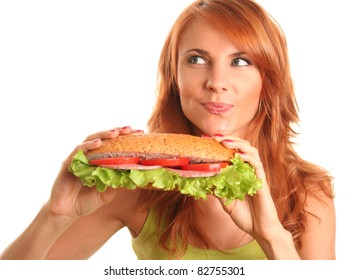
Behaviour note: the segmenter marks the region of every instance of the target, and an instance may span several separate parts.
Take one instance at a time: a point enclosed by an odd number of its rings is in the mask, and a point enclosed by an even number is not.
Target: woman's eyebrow
[[[247,54],[245,53],[247,52],[241,51],[234,53],[231,54],[231,57],[239,57]]]
[[[208,55],[209,53],[209,52],[202,49],[196,48],[192,48],[194,49],[190,49],[183,52],[183,54],[190,53],[190,52],[194,52],[204,55]]]
[[[183,54],[184,54],[188,53],[193,52],[203,55],[207,55],[211,54],[207,51],[199,48],[192,48],[194,49],[190,49],[183,52]],[[237,51],[239,52],[235,52],[229,55],[231,57],[238,57],[244,55],[246,55],[246,52],[242,51]]]

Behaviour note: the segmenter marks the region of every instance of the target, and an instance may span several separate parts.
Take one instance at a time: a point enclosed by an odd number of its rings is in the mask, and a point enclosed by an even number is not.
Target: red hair
[[[315,195],[320,191],[333,198],[332,187],[332,180],[326,171],[300,158],[292,147],[292,138],[296,136],[292,126],[298,123],[298,109],[296,101],[290,72],[286,41],[281,29],[268,13],[256,3],[250,0],[207,0],[194,2],[179,16],[167,38],[160,57],[158,72],[158,96],[155,108],[149,120],[148,125],[151,132],[193,133],[191,122],[184,116],[180,105],[177,82],[178,51],[181,35],[195,18],[200,17],[210,22],[232,40],[237,48],[244,51],[259,69],[263,82],[258,112],[250,124],[246,138],[258,149],[280,220],[284,227],[292,233],[296,246],[301,248],[301,238],[305,225],[305,213],[304,204],[307,195]],[[205,240],[199,231],[195,229],[195,224],[190,210],[192,202],[192,198],[169,192],[156,192],[146,191],[141,201],[146,207],[159,207],[159,214],[168,213],[168,226],[164,232],[160,234],[160,244],[172,254],[176,252],[178,244],[182,244],[180,252],[184,252],[188,242],[188,233],[192,234]]]

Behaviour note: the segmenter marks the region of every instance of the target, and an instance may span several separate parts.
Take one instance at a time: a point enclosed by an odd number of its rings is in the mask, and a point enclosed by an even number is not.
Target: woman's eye
[[[191,56],[188,61],[189,61],[190,64],[206,64],[206,62],[202,57],[198,56]]]
[[[232,66],[246,66],[251,65],[251,62],[249,60],[242,58],[234,58],[232,61]]]

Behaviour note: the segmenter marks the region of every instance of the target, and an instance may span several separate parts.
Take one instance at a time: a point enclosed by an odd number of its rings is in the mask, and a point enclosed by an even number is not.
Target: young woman
[[[99,147],[102,139],[134,132],[129,126],[93,134],[76,148],[64,163],[53,187],[51,196],[32,223],[0,256],[5,259],[84,259],[90,256],[121,228],[126,227],[130,230],[135,254],[141,259],[335,259],[335,216],[331,178],[325,170],[300,158],[292,147],[292,137],[296,136],[291,126],[298,121],[297,109],[288,62],[286,42],[280,29],[272,18],[255,2],[248,0],[207,0],[194,2],[177,19],[164,45],[159,64],[159,94],[155,109],[149,121],[149,132],[161,132],[184,133],[213,138],[229,148],[238,150],[243,160],[255,167],[257,176],[263,181],[263,187],[253,196],[227,206],[213,195],[207,200],[195,200],[175,192],[163,192],[138,189],[134,191],[109,189],[103,193],[84,187],[68,170],[72,155],[79,150],[85,151]]]

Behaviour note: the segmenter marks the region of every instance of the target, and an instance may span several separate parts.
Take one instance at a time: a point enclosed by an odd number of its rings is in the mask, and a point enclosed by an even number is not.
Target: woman
[[[5,259],[79,259],[88,258],[122,227],[128,227],[133,238],[133,247],[139,259],[167,259],[171,258],[196,259],[335,259],[335,219],[331,177],[322,169],[301,159],[292,148],[292,137],[296,136],[291,126],[298,121],[297,108],[290,75],[286,44],[281,30],[261,7],[249,0],[209,0],[195,2],[182,13],[174,25],[165,43],[159,63],[159,95],[155,109],[149,121],[149,131],[154,132],[186,133],[213,138],[229,148],[238,150],[243,160],[255,167],[257,176],[263,181],[263,188],[255,195],[228,205],[212,196],[206,201],[192,199],[174,192],[164,192],[141,190],[133,191],[108,189],[104,194],[82,186],[79,180],[71,175],[67,170],[73,154],[80,149],[85,151],[99,147],[102,139],[116,137],[120,134],[133,133],[132,128],[128,127],[97,133],[88,137],[85,142],[78,146],[64,163],[53,187],[51,197],[31,224],[0,256]]]

